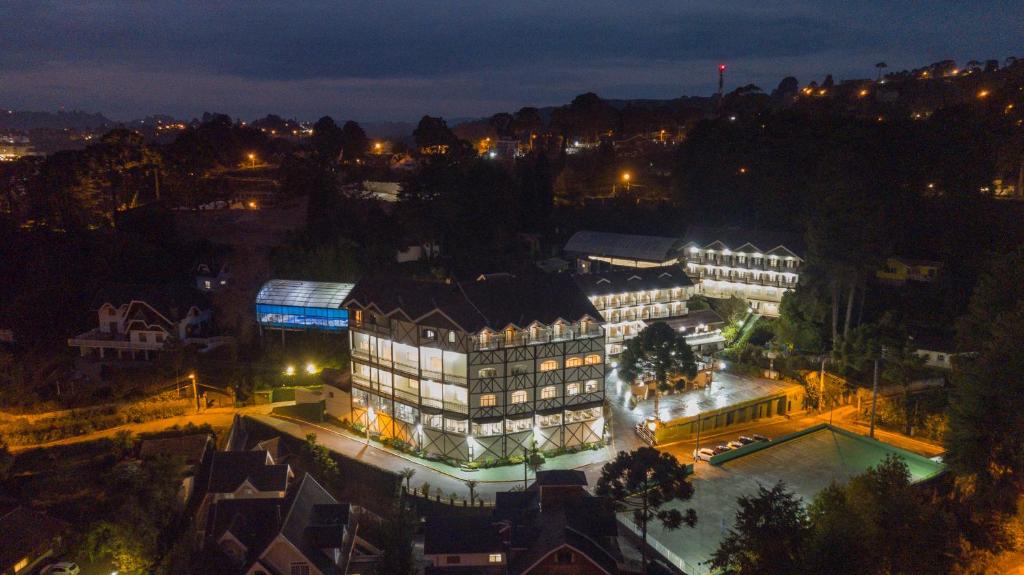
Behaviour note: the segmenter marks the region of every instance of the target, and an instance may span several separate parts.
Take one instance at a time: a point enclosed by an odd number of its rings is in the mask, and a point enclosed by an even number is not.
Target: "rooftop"
[[[720,227],[690,226],[687,231],[682,241],[683,245],[692,244],[701,247],[706,247],[716,242],[720,242],[733,251],[739,251],[748,243],[756,249],[749,250],[767,254],[779,246],[783,246],[797,256],[803,257],[805,253],[805,248],[803,240],[799,234],[772,230],[749,229],[736,226]]]
[[[577,282],[588,296],[595,296],[617,294],[632,292],[691,287],[694,283],[681,268],[677,266],[620,270],[587,274],[581,274],[574,276]]]
[[[759,484],[768,487],[781,480],[808,505],[817,493],[834,481],[842,483],[880,463],[891,453],[906,461],[914,483],[930,479],[945,471],[942,464],[884,443],[837,428],[823,424],[762,444],[755,444],[729,453],[714,465],[700,464],[693,480],[694,494],[690,501],[670,503],[668,507],[698,510],[697,527],[666,531],[657,526],[652,527],[650,535],[689,565],[696,565],[708,559],[716,548],[724,530],[732,525],[737,508],[737,497],[756,493]]]
[[[599,321],[601,316],[571,278],[564,274],[528,274],[524,275],[492,274],[473,281],[453,282],[449,283],[383,276],[366,278],[357,283],[344,304],[368,308],[374,307],[384,315],[403,314],[411,321],[427,320],[428,325],[445,324],[440,327],[455,327],[471,333],[477,332],[484,328],[499,331],[510,325],[525,328],[535,321],[550,325],[559,319],[572,322],[588,317]]]
[[[344,300],[348,296],[355,284],[275,279],[271,279],[261,287],[256,297],[256,304],[340,309]]]
[[[588,231],[579,231],[572,236],[564,247],[564,251],[568,253],[589,255],[656,262],[666,262],[676,258],[683,243],[677,238]]]

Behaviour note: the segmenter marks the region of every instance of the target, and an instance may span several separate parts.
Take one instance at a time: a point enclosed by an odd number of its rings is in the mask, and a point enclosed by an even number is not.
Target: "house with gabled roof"
[[[81,356],[95,355],[106,359],[110,353],[118,358],[149,359],[164,349],[171,340],[187,343],[205,334],[211,319],[210,305],[206,298],[186,286],[111,286],[95,298],[93,305],[97,315],[97,327],[68,340],[68,346],[79,348]]]
[[[622,573],[639,573],[639,565],[626,559],[618,544],[618,529],[613,502],[609,499],[590,495],[586,490],[587,482],[584,473],[573,471],[542,471],[527,491],[497,493],[495,507],[489,517],[443,516],[428,516],[424,532],[424,559],[430,564],[426,569],[427,575],[440,575],[473,573],[483,575],[540,575],[552,573],[572,575],[614,575]]]
[[[544,275],[487,274],[473,281],[439,282],[390,277],[370,277],[359,281],[343,303],[349,314],[349,334],[352,353],[351,419],[383,437],[395,437],[429,454],[461,461],[503,457],[521,453],[535,444],[543,450],[600,442],[603,436],[603,389],[605,349],[601,315],[568,274]]]
[[[210,509],[219,502],[225,500],[281,499],[285,497],[289,486],[295,475],[289,465],[276,463],[270,453],[264,450],[215,451],[208,467],[208,474],[205,479],[204,494],[196,516],[196,526],[201,534],[207,528]]]
[[[305,575],[340,575],[348,573],[348,565],[356,543],[357,523],[348,503],[339,503],[311,474],[306,474],[298,484],[292,487],[286,497],[259,499],[222,499],[212,506],[205,541],[205,549],[226,565],[218,571],[252,575],[300,574]]]
[[[682,241],[682,257],[686,271],[698,286],[700,293],[713,297],[724,298],[735,296],[746,299],[753,311],[768,316],[777,316],[783,294],[796,288],[804,259],[803,241],[798,235],[775,231],[728,227],[691,226]]]

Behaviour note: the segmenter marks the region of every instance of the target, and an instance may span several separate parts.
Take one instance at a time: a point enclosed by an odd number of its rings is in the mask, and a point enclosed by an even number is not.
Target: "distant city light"
[[[986,89],[983,89],[978,92],[977,97],[981,99],[983,99],[989,96],[990,95],[990,91]]]

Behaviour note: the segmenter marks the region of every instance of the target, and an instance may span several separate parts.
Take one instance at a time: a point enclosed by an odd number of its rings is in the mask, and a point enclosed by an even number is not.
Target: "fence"
[[[487,508],[494,507],[495,501],[487,501],[477,495],[474,502],[471,506],[467,499],[436,493],[429,495],[425,495],[414,487],[408,490],[403,484],[401,488],[406,495],[431,502],[445,504],[455,507],[462,507]]]
[[[706,575],[710,573],[710,569],[700,566],[699,564],[691,565],[657,540],[649,536],[647,540],[647,545],[657,552],[666,561],[688,575]],[[642,537],[642,528],[634,522],[631,514],[620,515],[617,516],[619,523],[631,531],[638,537]]]

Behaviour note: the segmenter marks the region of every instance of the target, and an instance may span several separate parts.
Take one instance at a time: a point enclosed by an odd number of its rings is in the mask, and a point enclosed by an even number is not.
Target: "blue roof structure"
[[[350,283],[317,282],[297,280],[286,280],[272,279],[263,285],[256,296],[256,308],[257,320],[262,327],[274,329],[339,331],[348,327],[348,313],[340,306],[355,285]]]

